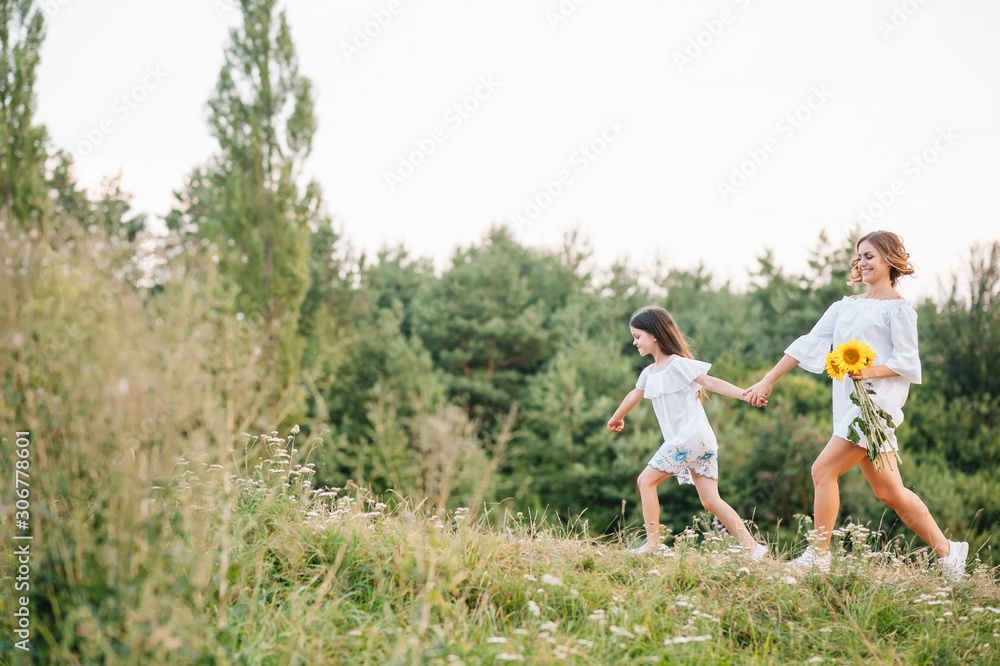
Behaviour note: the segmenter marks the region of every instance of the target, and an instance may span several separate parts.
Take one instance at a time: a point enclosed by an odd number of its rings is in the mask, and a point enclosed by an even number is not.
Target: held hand
[[[757,407],[762,407],[767,404],[767,400],[771,392],[773,385],[765,380],[761,380],[749,388],[744,392],[744,396],[748,403]]]
[[[612,418],[607,424],[609,431],[614,432],[619,432],[623,429],[624,425],[624,419],[616,419]]]
[[[754,396],[748,394],[749,388],[742,397],[742,400],[752,406],[756,407],[761,408],[767,405],[767,397],[763,398],[762,401],[758,401]]]

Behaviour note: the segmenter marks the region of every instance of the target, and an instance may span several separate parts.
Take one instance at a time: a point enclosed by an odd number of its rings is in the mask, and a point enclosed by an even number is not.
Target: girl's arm
[[[636,388],[626,395],[623,401],[607,424],[608,429],[613,432],[620,432],[624,426],[624,416],[634,408],[644,397],[644,390]]]
[[[738,387],[725,380],[706,374],[703,374],[693,380],[708,390],[743,401],[750,402],[749,398],[746,397],[744,389]]]

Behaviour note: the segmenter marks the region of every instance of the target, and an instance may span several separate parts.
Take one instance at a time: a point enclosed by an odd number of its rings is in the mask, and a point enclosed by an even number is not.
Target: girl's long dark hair
[[[645,306],[634,313],[630,320],[630,326],[648,332],[653,336],[662,352],[666,354],[678,355],[687,358],[693,359],[686,338],[672,317],[666,309],[658,306]],[[703,400],[707,397],[707,393],[703,388],[699,388],[697,395],[699,399]]]
[[[667,310],[658,306],[646,306],[635,312],[630,319],[630,326],[650,333],[655,339],[662,352],[666,354],[678,355],[688,358],[693,358],[685,337]]]

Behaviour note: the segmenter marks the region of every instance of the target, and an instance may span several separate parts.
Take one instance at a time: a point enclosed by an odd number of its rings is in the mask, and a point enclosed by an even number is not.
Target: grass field
[[[672,537],[667,554],[630,555],[622,542],[590,538],[571,525],[550,525],[542,518],[509,513],[502,505],[436,511],[395,496],[378,498],[358,487],[312,490],[310,467],[297,464],[294,437],[265,436],[248,440],[247,448],[267,449],[259,463],[234,472],[221,465],[182,459],[173,478],[157,491],[163,519],[159,541],[147,530],[105,579],[114,587],[70,586],[57,592],[63,629],[47,632],[45,652],[53,663],[443,664],[554,663],[605,664],[683,663],[706,664],[997,664],[1000,647],[1000,592],[994,571],[970,562],[970,578],[950,587],[925,554],[898,552],[898,542],[882,543],[866,527],[850,525],[838,530],[831,573],[799,572],[783,562],[787,552],[760,562],[747,562],[733,540],[705,524]],[[110,564],[111,553],[95,542],[64,547],[65,554]]]

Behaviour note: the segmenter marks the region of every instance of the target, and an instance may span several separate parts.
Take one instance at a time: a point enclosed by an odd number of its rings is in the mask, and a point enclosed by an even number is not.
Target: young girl
[[[903,408],[911,383],[921,383],[921,369],[917,338],[917,313],[896,289],[897,280],[914,272],[901,238],[892,232],[878,230],[865,235],[856,242],[856,255],[851,262],[851,284],[866,286],[866,292],[859,296],[846,296],[832,304],[809,333],[797,339],[787,348],[783,357],[761,380],[747,390],[747,399],[759,407],[770,394],[776,381],[797,365],[815,373],[823,373],[826,353],[835,345],[858,337],[876,351],[875,364],[849,377],[866,381],[874,390],[873,401],[888,412],[897,426],[903,421]],[[855,466],[859,466],[876,496],[895,510],[900,519],[933,549],[948,580],[953,583],[964,577],[969,543],[948,540],[922,500],[903,485],[898,466],[885,462],[879,472],[867,458],[867,439],[860,433],[858,445],[851,442],[849,428],[861,409],[850,400],[854,382],[832,380],[833,433],[831,438],[812,466],[814,489],[814,523],[818,538],[794,563],[801,567],[816,567],[826,572],[830,566],[829,542],[840,509],[839,477]],[[888,455],[898,447],[893,428],[883,453]]]
[[[639,376],[635,389],[627,395],[608,423],[609,431],[620,432],[624,426],[624,416],[645,397],[651,400],[664,440],[637,480],[647,538],[644,545],[631,551],[637,555],[658,549],[660,536],[658,485],[671,476],[676,476],[679,484],[694,484],[704,508],[715,515],[754,560],[767,555],[766,546],[756,543],[738,515],[718,494],[717,441],[700,400],[700,387],[734,398],[743,399],[743,390],[727,382],[705,374],[711,364],[693,360],[683,335],[668,312],[661,307],[647,306],[637,311],[629,321],[633,344],[642,356],[653,355],[654,363],[646,367]]]

